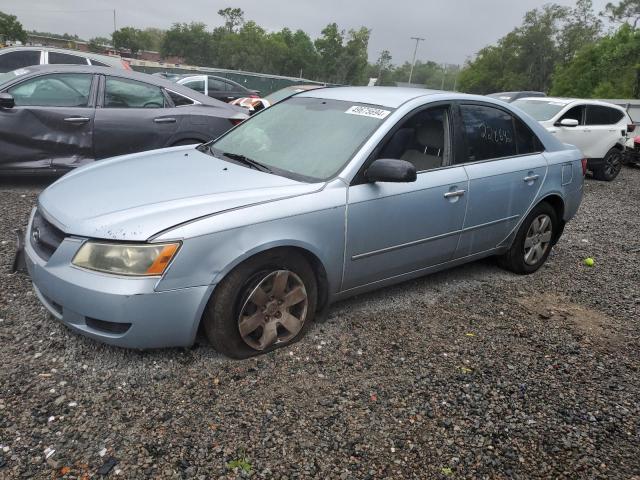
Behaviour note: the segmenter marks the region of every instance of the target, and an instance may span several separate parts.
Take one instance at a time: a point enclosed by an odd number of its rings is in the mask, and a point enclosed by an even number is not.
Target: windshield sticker
[[[29,71],[25,69],[18,69],[13,71],[14,75],[17,76],[23,75],[29,73]]]
[[[374,118],[383,119],[388,116],[391,112],[386,110],[368,107],[360,106],[352,106],[344,113],[350,114],[370,117]]]

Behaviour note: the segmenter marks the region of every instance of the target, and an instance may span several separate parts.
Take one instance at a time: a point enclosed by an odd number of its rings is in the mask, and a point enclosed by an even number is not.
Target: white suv
[[[587,160],[588,169],[592,171],[595,178],[599,180],[611,181],[616,178],[622,168],[624,147],[627,140],[627,134],[635,128],[631,119],[624,108],[608,103],[591,100],[584,100],[544,97],[540,98],[523,98],[511,103],[537,120],[563,143],[574,145],[580,149]]]

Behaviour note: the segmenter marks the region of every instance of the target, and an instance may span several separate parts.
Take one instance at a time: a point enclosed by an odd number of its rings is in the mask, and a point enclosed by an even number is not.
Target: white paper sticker
[[[352,106],[344,113],[350,114],[370,117],[374,118],[383,119],[392,112],[386,110],[375,108],[363,106]]]
[[[13,71],[14,75],[17,76],[23,75],[29,73],[28,70],[24,69],[18,69]]]

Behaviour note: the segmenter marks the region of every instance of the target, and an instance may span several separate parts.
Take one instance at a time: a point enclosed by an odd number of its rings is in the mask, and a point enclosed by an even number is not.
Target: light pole
[[[419,42],[425,40],[425,38],[415,37],[411,37],[411,39],[416,41],[416,43],[413,55],[413,59],[411,69],[410,71],[409,82],[407,83],[411,84],[412,76],[416,60],[416,56]]]

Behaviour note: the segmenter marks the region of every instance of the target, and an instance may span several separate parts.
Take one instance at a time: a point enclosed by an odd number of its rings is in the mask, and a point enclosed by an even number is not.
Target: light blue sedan
[[[229,356],[241,359],[292,343],[333,301],[489,256],[497,256],[501,265],[518,274],[532,274],[543,264],[582,200],[585,164],[578,149],[560,143],[523,112],[489,98],[414,89],[352,87],[306,91],[261,112],[209,144],[164,149],[114,158],[75,170],[44,190],[30,218],[25,249],[27,265],[37,296],[53,316],[73,330],[106,343],[135,349],[191,345],[201,327],[215,348]]]

